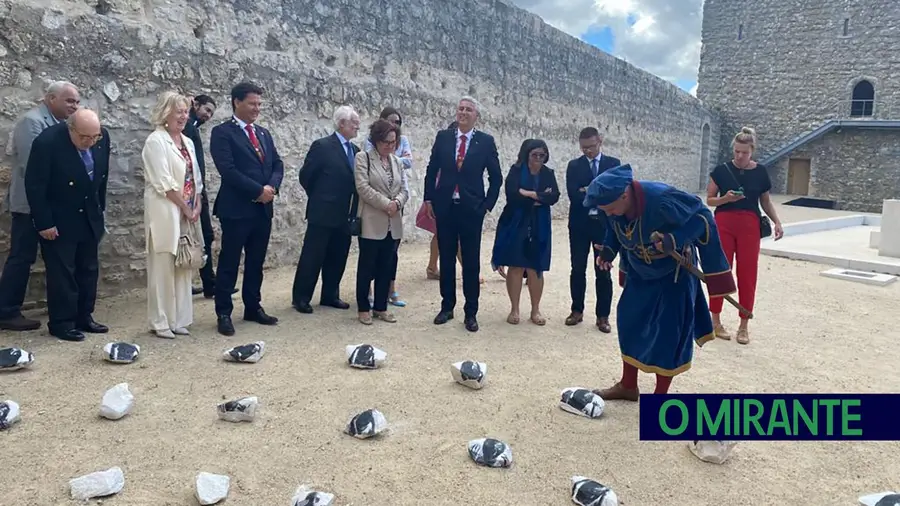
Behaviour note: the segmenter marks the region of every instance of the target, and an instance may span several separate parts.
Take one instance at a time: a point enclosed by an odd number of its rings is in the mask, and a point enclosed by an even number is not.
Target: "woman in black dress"
[[[519,324],[519,305],[523,282],[527,276],[529,293],[531,300],[531,321],[540,326],[547,322],[540,312],[540,304],[543,288],[543,272],[549,270],[551,255],[551,220],[550,207],[558,202],[560,194],[554,171],[544,164],[549,161],[549,149],[544,141],[537,139],[528,139],[522,144],[517,161],[510,169],[505,182],[506,203],[498,222],[492,258],[492,267],[496,270],[503,266],[508,267],[506,283],[512,309],[506,321],[512,324]]]

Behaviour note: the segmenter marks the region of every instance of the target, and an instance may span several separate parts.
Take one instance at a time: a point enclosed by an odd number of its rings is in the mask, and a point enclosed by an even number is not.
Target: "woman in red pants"
[[[772,222],[774,239],[778,241],[783,235],[783,229],[770,198],[771,183],[766,167],[752,160],[756,142],[756,135],[753,129],[745,126],[733,139],[733,159],[716,167],[712,172],[707,192],[707,204],[715,209],[715,218],[722,246],[729,263],[736,272],[739,303],[748,310],[753,311],[758,271],[758,264],[762,234],[760,205]],[[720,320],[724,299],[720,297],[711,299],[709,304],[716,337],[730,341],[731,336]],[[736,336],[737,343],[749,344],[748,320],[742,317]]]

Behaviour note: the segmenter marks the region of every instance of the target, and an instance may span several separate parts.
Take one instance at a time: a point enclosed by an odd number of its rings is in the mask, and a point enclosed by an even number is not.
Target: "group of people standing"
[[[567,162],[566,191],[570,204],[568,220],[571,306],[565,325],[578,325],[584,318],[588,259],[594,257],[596,328],[611,333],[612,262],[618,254],[621,295],[616,320],[624,361],[623,380],[601,392],[605,398],[634,398],[638,368],[668,379],[690,367],[690,341],[731,337],[720,318],[723,295],[736,291],[730,272],[737,256],[737,287],[741,304],[752,312],[760,241],[767,227],[777,240],[784,233],[769,197],[771,185],[766,168],[752,161],[755,133],[746,128],[734,138],[734,158],[712,170],[706,207],[697,197],[660,183],[633,180],[630,166],[602,152],[603,136],[595,127],[582,129],[578,141],[583,155]],[[148,288],[148,323],[151,331],[166,339],[189,334],[193,321],[192,294],[214,298],[218,332],[233,336],[232,301],[242,255],[244,271],[241,293],[244,320],[268,326],[279,322],[262,308],[261,288],[276,199],[280,193],[285,168],[270,131],[256,124],[265,92],[249,81],[230,90],[231,117],[211,129],[209,152],[222,181],[211,211],[207,194],[204,150],[198,129],[214,115],[216,102],[204,94],[192,98],[164,91],[149,119],[154,129],[142,149]],[[109,168],[109,136],[95,112],[79,107],[78,88],[66,82],[51,84],[42,104],[22,117],[14,134],[16,166],[5,207],[13,213],[10,253],[0,279],[0,328],[32,331],[40,325],[20,312],[38,243],[47,268],[50,334],[65,340],[84,340],[83,332],[109,331],[92,318],[98,272],[97,246],[105,234],[106,184]],[[504,180],[494,137],[476,128],[481,108],[472,96],[458,101],[455,122],[436,134],[425,171],[424,201],[416,216],[417,226],[434,231],[439,270],[430,259],[426,275],[440,279],[441,307],[433,323],[445,324],[456,316],[456,263],[462,267],[464,328],[478,331],[483,221],[505,191],[506,203],[499,217],[490,265],[505,277],[511,308],[506,322],[519,324],[522,286],[526,284],[531,300],[530,322],[547,324],[539,306],[551,257],[551,208],[562,197],[546,141],[525,139]],[[411,146],[399,110],[388,106],[369,127],[361,148],[352,141],[360,134],[360,117],[352,107],[340,105],[333,114],[334,132],[312,143],[297,176],[306,193],[306,231],[292,289],[292,305],[299,313],[312,313],[313,294],[321,276],[318,305],[349,310],[339,291],[354,235],[359,248],[355,298],[360,323],[397,322],[388,305],[404,306],[396,287],[399,246],[410,199]],[[669,254],[674,250],[705,267],[710,298],[708,308],[698,281],[680,270]],[[220,220],[222,234],[217,269],[213,269],[211,214]],[[748,321],[742,318],[737,333],[738,343],[749,343]],[[203,287],[195,290],[190,280],[199,268]],[[669,384],[662,378],[657,390],[666,390]]]

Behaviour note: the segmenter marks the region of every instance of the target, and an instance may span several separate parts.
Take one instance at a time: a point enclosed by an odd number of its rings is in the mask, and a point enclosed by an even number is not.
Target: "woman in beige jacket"
[[[191,104],[189,98],[170,91],[162,93],[151,115],[151,123],[157,128],[147,138],[142,153],[145,180],[144,201],[144,219],[147,254],[148,316],[151,330],[159,337],[172,338],[176,335],[189,335],[187,328],[193,321],[192,294],[192,268],[176,268],[175,261],[183,216],[190,223],[196,222],[200,216],[202,183],[195,171],[197,164],[193,143],[182,132],[188,118]]]
[[[400,159],[395,154],[396,144],[400,137],[400,128],[382,118],[371,124],[369,139],[373,145],[371,149],[357,153],[355,160],[355,179],[359,202],[358,212],[361,222],[361,232],[358,238],[359,248],[356,289],[359,322],[372,325],[373,317],[392,323],[397,319],[386,311],[393,272],[393,257],[403,235],[402,209],[408,200],[409,194],[404,180],[405,176]],[[374,279],[373,303],[371,308],[368,300],[369,288]]]

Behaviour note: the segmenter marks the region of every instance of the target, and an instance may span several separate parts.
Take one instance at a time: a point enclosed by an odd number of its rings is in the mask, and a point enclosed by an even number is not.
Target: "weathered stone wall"
[[[113,138],[114,161],[109,186],[109,235],[102,245],[102,294],[143,286],[144,272],[141,149],[149,128],[147,119],[158,92],[171,88],[214,96],[220,105],[212,124],[230,116],[227,94],[232,84],[249,77],[267,89],[261,123],[271,130],[287,166],[283,187],[276,203],[276,214],[267,266],[295,263],[303,240],[306,197],[295,176],[311,140],[331,133],[330,116],[337,104],[351,104],[361,112],[364,129],[385,105],[397,106],[404,114],[404,132],[412,142],[416,166],[410,182],[413,198],[404,222],[410,239],[427,237],[413,226],[422,195],[424,169],[435,132],[452,121],[458,97],[470,93],[482,101],[484,117],[480,127],[497,138],[505,174],[524,138],[543,137],[551,147],[551,162],[563,186],[566,159],[579,155],[576,136],[582,127],[593,124],[606,134],[605,151],[633,164],[639,177],[660,179],[693,191],[709,167],[701,167],[702,125],[710,125],[708,146],[718,146],[719,121],[699,101],[672,85],[548,26],[535,16],[498,0],[467,0],[464,8],[449,8],[445,2],[414,0],[377,1],[258,0],[171,2],[160,0],[43,0],[1,0],[0,5],[0,84],[4,91],[0,108],[0,131],[9,133],[16,118],[35,103],[47,81],[67,78],[82,88],[83,104],[98,109]],[[213,199],[220,179],[210,162],[208,181]],[[0,245],[7,246],[8,219],[0,229]],[[7,181],[11,158],[5,157],[0,172]],[[556,217],[566,216],[565,198],[554,210]],[[31,295],[42,297],[39,275]],[[499,214],[503,200],[487,222],[489,228]],[[208,140],[210,125],[202,129]]]
[[[900,194],[900,131],[872,131],[845,129],[839,132],[830,132],[795,151],[790,157],[810,159],[810,195],[836,201],[841,209],[880,213],[884,199],[896,199]],[[788,158],[786,158],[770,169],[774,188],[779,192],[787,192]]]
[[[900,119],[900,66],[896,63],[900,48],[900,3],[895,0],[871,0],[864,2],[848,2],[844,0],[760,0],[737,2],[730,0],[705,0],[703,16],[701,60],[697,95],[706,105],[720,112],[722,123],[720,159],[730,159],[732,137],[743,125],[755,128],[758,134],[757,158],[764,158],[796,138],[830,119],[849,118],[852,87],[863,78],[873,82],[875,89],[874,119]],[[853,182],[882,179],[895,180],[900,174],[900,157],[897,153],[872,156],[871,149],[882,135],[872,131],[860,132],[845,138],[840,158],[845,164],[828,163],[841,173],[832,183],[823,184],[824,173],[814,173],[816,196],[842,195],[842,201],[859,209],[880,204],[880,191],[867,196],[862,193],[866,185],[854,186]],[[893,186],[893,197],[899,196],[900,188]],[[838,191],[834,185],[847,184],[847,188]],[[871,140],[859,141],[858,136],[872,136]],[[825,143],[833,146],[837,141],[831,140]],[[844,36],[845,19],[848,32]]]

